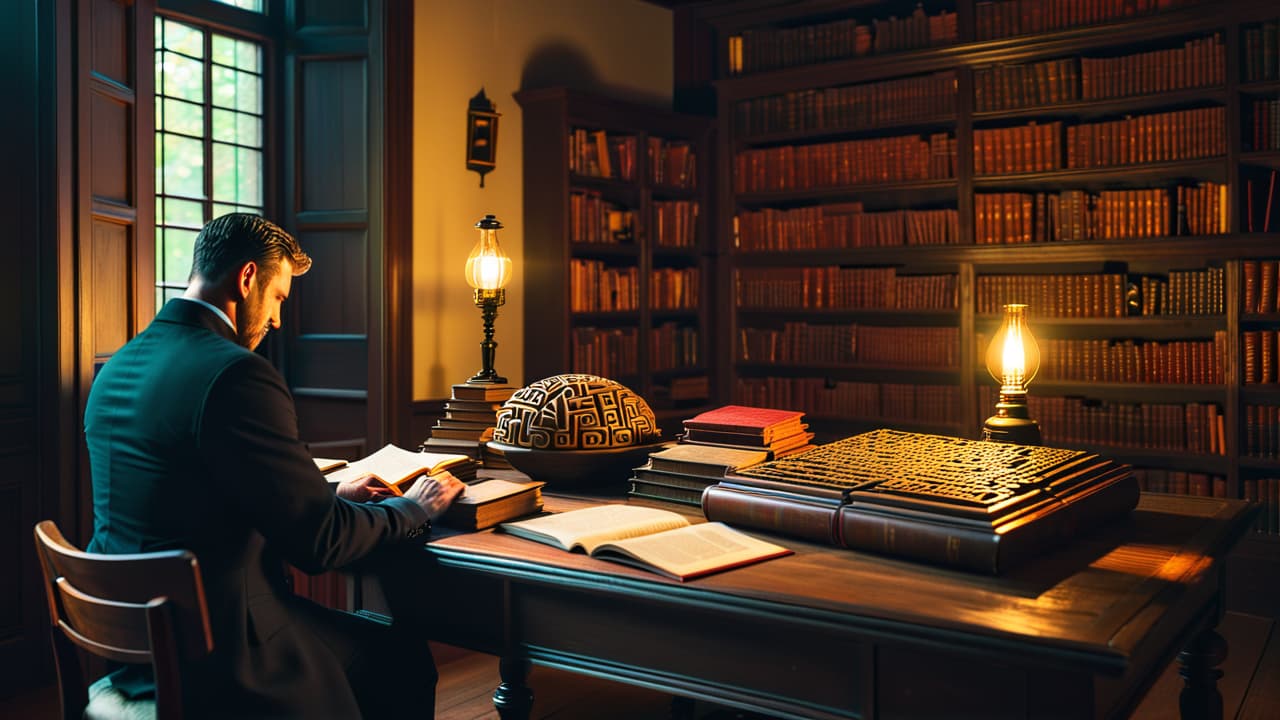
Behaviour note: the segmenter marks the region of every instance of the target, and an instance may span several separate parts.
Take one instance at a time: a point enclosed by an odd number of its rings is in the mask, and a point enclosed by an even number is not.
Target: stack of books
[[[700,507],[703,489],[724,480],[727,474],[748,468],[768,460],[768,451],[761,449],[743,449],[708,445],[678,444],[650,454],[648,462],[643,466],[634,469],[629,495],[664,500]]]
[[[685,430],[681,443],[767,451],[770,461],[810,449],[814,434],[807,431],[807,425],[803,423],[804,412],[735,405],[727,405],[698,415],[682,422]]]
[[[446,402],[444,418],[437,421],[431,430],[431,435],[422,445],[420,449],[426,451],[465,454],[488,468],[511,468],[510,464],[501,452],[488,447],[486,443],[491,438],[498,410],[517,388],[503,384],[464,384],[453,384],[451,398]]]
[[[746,468],[705,490],[702,507],[708,520],[794,536],[859,551],[867,551],[976,572],[998,574],[1034,556],[1068,544],[1097,525],[1127,515],[1137,504],[1139,488],[1130,467],[1083,451],[972,440],[883,429],[857,435],[800,454]]]

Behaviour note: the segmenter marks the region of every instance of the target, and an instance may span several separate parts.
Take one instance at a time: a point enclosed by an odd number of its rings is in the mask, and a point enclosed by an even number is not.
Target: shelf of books
[[[719,132],[717,162],[718,317],[724,342],[718,348],[719,394],[732,403],[803,410],[821,440],[840,436],[867,420],[904,429],[975,437],[994,406],[995,389],[980,360],[1004,302],[1027,302],[1045,362],[1030,395],[1048,445],[1094,448],[1135,465],[1147,489],[1262,499],[1259,535],[1280,536],[1275,480],[1280,470],[1280,332],[1277,176],[1280,160],[1280,8],[1257,2],[1015,0],[869,3],[850,8],[803,0],[704,14],[712,32]]]
[[[678,426],[678,419],[706,407],[711,400],[711,282],[709,192],[712,121],[562,88],[517,92],[523,115],[524,149],[524,220],[526,271],[525,360],[526,382],[565,372],[582,372],[608,377],[629,386],[648,401],[665,425]]]

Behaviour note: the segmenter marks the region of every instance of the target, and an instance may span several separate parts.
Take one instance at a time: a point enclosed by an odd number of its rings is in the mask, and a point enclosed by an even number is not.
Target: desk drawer
[[[648,600],[611,598],[543,586],[517,585],[512,588],[514,632],[534,662],[592,673],[679,694],[748,704],[763,709],[802,711],[807,716],[853,718],[868,717],[872,696],[872,645],[816,627],[809,632],[797,632],[794,621],[788,628],[767,615]]]

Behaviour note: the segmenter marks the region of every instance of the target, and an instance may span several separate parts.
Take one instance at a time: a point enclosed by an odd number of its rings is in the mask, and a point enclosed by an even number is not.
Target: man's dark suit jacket
[[[195,674],[194,697],[210,715],[329,717],[358,717],[359,713],[340,665],[326,652],[321,640],[291,618],[291,604],[299,602],[285,586],[281,560],[311,573],[342,566],[364,557],[380,545],[407,537],[427,520],[426,512],[407,498],[394,498],[375,504],[352,503],[335,497],[299,438],[294,403],[280,375],[265,359],[237,344],[230,326],[199,303],[177,299],[166,304],[151,324],[106,362],[90,390],[84,426],[91,462],[95,527],[89,552],[125,553],[184,548],[195,551],[202,569],[215,645],[212,657]]]

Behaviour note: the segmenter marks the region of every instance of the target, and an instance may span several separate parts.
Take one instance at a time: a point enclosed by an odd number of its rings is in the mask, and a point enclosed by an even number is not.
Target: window
[[[214,1],[229,5],[254,12],[260,13],[264,13],[264,0],[216,0]]]
[[[156,309],[185,290],[191,266],[191,250],[196,232],[210,219],[229,212],[265,213],[264,134],[264,50],[260,43],[159,16],[156,20]],[[256,4],[246,0],[230,3],[242,7]]]

